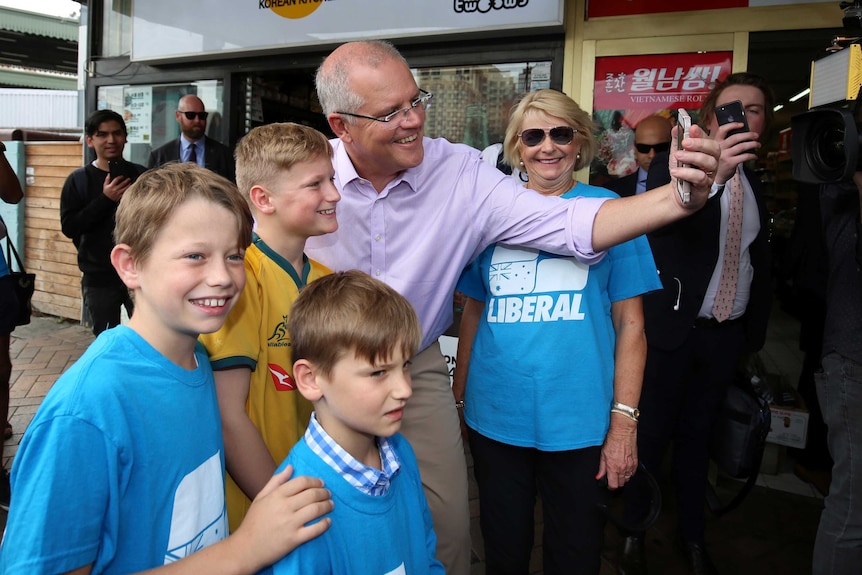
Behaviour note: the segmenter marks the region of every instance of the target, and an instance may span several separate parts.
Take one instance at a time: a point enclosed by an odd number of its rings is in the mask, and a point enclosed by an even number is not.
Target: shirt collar
[[[334,441],[320,425],[313,413],[308,427],[305,432],[304,439],[311,450],[349,483],[363,493],[373,496],[381,496],[387,493],[392,479],[400,469],[400,465],[388,438],[378,436],[377,443],[381,458],[382,470],[366,466],[357,460]]]
[[[347,152],[346,147],[340,139],[336,138],[329,141],[334,149],[334,159],[333,163],[335,168],[337,182],[342,191],[350,182],[356,180],[365,180],[358,173],[352,161]],[[416,184],[425,161],[418,166],[407,170],[392,180],[385,188],[390,190],[397,186],[402,182],[406,183],[411,190],[415,191],[419,188]]]
[[[347,153],[346,148],[340,139],[336,138],[329,141],[334,151],[334,157],[333,162],[335,169],[337,179],[342,188],[354,180],[360,178],[352,162]]]
[[[188,149],[188,147],[194,144],[202,144],[202,140],[198,140],[197,142],[193,142],[187,139],[184,134],[180,136],[181,142],[181,149],[184,151]],[[197,149],[200,151],[203,147],[200,145],[196,145]]]

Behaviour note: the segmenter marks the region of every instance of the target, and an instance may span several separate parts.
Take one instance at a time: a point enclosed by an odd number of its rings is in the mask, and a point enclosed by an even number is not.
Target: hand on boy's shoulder
[[[319,479],[305,476],[290,479],[294,469],[290,466],[274,475],[254,500],[248,513],[234,536],[245,539],[243,545],[264,565],[271,565],[304,543],[319,536],[328,529],[331,520],[327,518],[308,524],[333,510],[333,504],[330,493]]]

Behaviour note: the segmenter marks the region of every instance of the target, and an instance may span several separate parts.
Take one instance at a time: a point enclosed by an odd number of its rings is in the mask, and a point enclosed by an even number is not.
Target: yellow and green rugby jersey
[[[252,369],[246,408],[250,419],[260,432],[276,464],[280,464],[305,431],[313,406],[297,391],[292,375],[291,341],[286,326],[291,306],[307,283],[333,272],[324,266],[305,257],[301,276],[297,275],[292,265],[255,235],[254,242],[247,251],[244,259],[247,282],[239,300],[220,330],[200,337],[208,352],[214,370],[243,366]],[[226,485],[228,516],[231,532],[238,527],[252,503],[228,475]]]

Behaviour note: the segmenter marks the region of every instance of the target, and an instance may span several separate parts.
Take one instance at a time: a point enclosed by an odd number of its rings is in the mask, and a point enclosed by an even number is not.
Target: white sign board
[[[458,337],[443,335],[438,338],[442,353],[449,369],[450,382],[450,386],[452,385],[457,353]]]
[[[261,52],[301,46],[325,45],[365,39],[391,39],[476,33],[501,35],[510,30],[563,30],[564,0],[224,0],[206,3],[147,0],[133,3],[133,61],[168,61],[176,59],[196,59]]]
[[[147,86],[124,87],[123,94],[124,103],[122,112],[127,128],[127,142],[150,144],[152,131],[152,86]]]

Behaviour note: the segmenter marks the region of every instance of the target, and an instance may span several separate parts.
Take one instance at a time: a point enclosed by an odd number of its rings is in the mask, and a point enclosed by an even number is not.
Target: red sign
[[[594,18],[612,16],[635,15],[669,12],[675,12],[744,7],[749,7],[749,0],[700,0],[696,2],[689,0],[592,0],[588,2],[587,18]]]
[[[731,73],[732,52],[720,52],[628,56],[596,58],[593,117],[598,127],[597,139],[598,147],[597,155],[591,167],[591,182],[600,185],[610,177],[624,176],[637,169],[633,149],[634,131],[642,119],[653,114],[663,115],[674,122],[676,108],[687,108],[696,122],[699,108],[714,86]]]
[[[594,109],[614,109],[647,110],[651,113],[658,109],[677,108],[698,109],[716,83],[731,73],[732,52],[698,53],[607,57],[597,58],[594,92]]]

